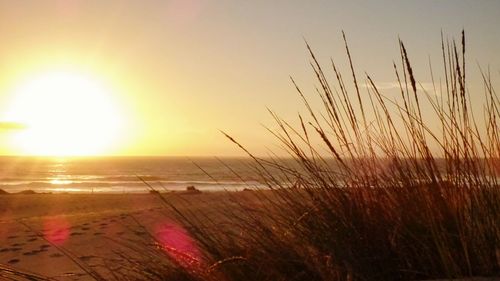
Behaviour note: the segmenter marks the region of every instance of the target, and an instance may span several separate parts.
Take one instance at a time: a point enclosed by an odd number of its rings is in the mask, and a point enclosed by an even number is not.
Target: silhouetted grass
[[[254,155],[231,136],[225,135],[255,160],[254,170],[271,191],[257,191],[233,196],[235,200],[212,207],[214,213],[206,214],[184,211],[178,214],[197,241],[204,254],[205,267],[198,270],[204,272],[203,279],[222,280],[410,280],[475,276],[498,276],[500,272],[500,142],[498,129],[499,101],[494,89],[489,72],[482,72],[485,97],[483,116],[474,116],[465,69],[465,36],[464,32],[458,47],[455,41],[442,39],[443,81],[437,84],[431,71],[434,89],[430,92],[419,85],[413,71],[408,52],[403,42],[399,41],[401,61],[393,65],[400,93],[398,98],[385,96],[369,74],[363,77],[364,85],[359,82],[344,33],[343,35],[350,71],[346,77],[333,60],[329,63],[334,78],[329,78],[310,47],[311,65],[319,85],[317,91],[323,108],[313,105],[296,83],[292,80],[306,107],[307,114],[298,116],[299,126],[295,126],[273,113],[278,129],[269,131],[278,139],[293,160],[293,164],[278,157],[261,158]]]
[[[423,88],[415,77],[408,52],[403,42],[399,41],[401,62],[392,64],[400,91],[397,98],[383,93],[369,75],[363,76],[364,85],[356,73],[345,35],[343,35],[350,72],[344,75],[332,59],[329,64],[331,79],[308,45],[312,69],[317,79],[319,103],[312,101],[292,79],[306,109],[306,114],[298,116],[297,126],[271,112],[278,129],[269,129],[287,152],[289,157],[273,156],[262,158],[253,154],[230,135],[225,135],[254,160],[253,170],[268,189],[227,194],[208,208],[179,208],[140,177],[174,214],[183,226],[180,232],[189,234],[199,249],[199,255],[194,256],[162,242],[152,235],[141,246],[117,240],[129,251],[120,254],[120,261],[109,261],[110,278],[118,280],[322,280],[415,280],[500,275],[500,136],[498,131],[499,103],[489,72],[481,71],[484,87],[484,108],[479,117],[473,109],[465,72],[465,34],[458,46],[455,41],[442,39],[443,81],[436,83],[430,67],[433,90]]]

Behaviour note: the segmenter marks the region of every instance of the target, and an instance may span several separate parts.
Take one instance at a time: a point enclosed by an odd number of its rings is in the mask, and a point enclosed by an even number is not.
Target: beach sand
[[[141,258],[141,249],[153,240],[161,241],[163,237],[172,236],[172,229],[185,235],[184,231],[173,221],[172,211],[154,194],[35,194],[29,195],[12,194],[0,196],[0,263],[1,269],[0,280],[31,280],[22,276],[22,272],[52,278],[56,280],[94,280],[88,270],[94,270],[101,275],[113,279],[112,272],[125,272],[132,266],[127,258]],[[227,195],[213,193],[204,193],[200,194],[168,195],[164,196],[169,202],[180,203],[181,208],[208,209],[212,203]],[[182,241],[178,243],[189,243],[189,237]],[[187,245],[180,245],[181,249]]]

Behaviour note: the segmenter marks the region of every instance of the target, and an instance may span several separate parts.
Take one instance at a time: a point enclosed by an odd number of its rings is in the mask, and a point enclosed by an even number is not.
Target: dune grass
[[[214,206],[213,213],[178,212],[179,218],[189,229],[203,253],[198,270],[190,272],[192,277],[207,280],[412,280],[500,275],[500,142],[498,128],[499,102],[489,72],[480,71],[484,82],[484,116],[476,116],[467,86],[465,50],[465,35],[462,31],[460,43],[442,38],[442,59],[443,79],[436,83],[430,67],[433,84],[432,92],[421,86],[414,74],[408,52],[403,42],[399,42],[401,61],[393,65],[399,88],[399,97],[385,95],[368,74],[360,80],[356,73],[345,35],[343,34],[349,69],[347,74],[341,72],[333,60],[329,62],[330,79],[308,44],[312,69],[318,81],[317,93],[323,106],[316,107],[298,85],[293,81],[308,113],[298,116],[299,125],[295,126],[273,113],[278,129],[269,131],[279,140],[293,162],[279,157],[258,158],[231,136],[225,135],[255,160],[254,171],[270,190],[248,192],[243,196],[235,196],[233,201]]]
[[[405,44],[399,42],[401,60],[393,66],[399,89],[398,97],[386,95],[368,74],[361,79],[357,76],[346,39],[343,35],[349,70],[345,75],[333,60],[324,69],[308,44],[312,69],[318,84],[315,94],[321,102],[315,102],[291,79],[305,105],[306,114],[298,116],[297,126],[272,112],[278,129],[269,129],[289,155],[285,157],[273,156],[262,158],[253,154],[229,134],[225,135],[254,160],[252,170],[267,189],[230,193],[212,202],[210,208],[180,208],[150,185],[146,179],[140,178],[176,216],[179,227],[174,226],[169,233],[185,244],[192,244],[194,250],[185,252],[151,234],[139,246],[131,242],[113,241],[130,250],[116,261],[109,261],[105,266],[109,272],[107,277],[93,271],[88,275],[98,280],[418,280],[483,276],[500,276],[500,136],[498,131],[499,101],[489,72],[481,72],[484,88],[482,117],[474,109],[467,85],[465,51],[465,35],[463,31],[460,43],[441,39],[443,79],[437,83],[430,68],[434,88],[430,91],[417,82]],[[84,271],[93,270],[90,266],[79,264]],[[45,280],[31,275],[32,280]]]

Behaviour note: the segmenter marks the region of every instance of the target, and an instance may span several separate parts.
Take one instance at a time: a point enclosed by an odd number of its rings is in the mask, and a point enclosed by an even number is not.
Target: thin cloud
[[[26,127],[26,125],[21,123],[15,122],[5,122],[0,121],[0,130],[18,130],[25,129]]]
[[[400,87],[398,82],[374,82],[375,85],[378,90],[386,90],[395,89],[399,89]],[[368,83],[367,83],[363,85],[363,88],[372,88],[372,85]]]
[[[432,82],[424,82],[420,83],[417,83],[417,91],[419,90],[423,90],[431,94],[439,95],[440,94],[439,85],[438,86],[437,84],[435,89],[434,86]],[[374,82],[374,83],[378,90],[395,90],[395,89],[399,90],[401,86],[400,85],[397,81],[392,81],[394,82]],[[367,83],[362,86],[364,88],[372,88],[371,84]],[[409,88],[411,88],[411,85],[408,85]],[[405,87],[404,83],[402,86]]]

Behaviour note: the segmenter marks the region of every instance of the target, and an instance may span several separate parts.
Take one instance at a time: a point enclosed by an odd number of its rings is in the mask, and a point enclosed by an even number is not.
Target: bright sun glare
[[[7,118],[12,121],[22,123],[26,128],[19,131],[12,137],[13,146],[23,154],[36,155],[71,156],[94,155],[106,152],[119,136],[120,126],[122,122],[116,102],[112,98],[111,91],[97,79],[80,73],[69,71],[53,71],[40,74],[25,82],[15,89],[12,96],[12,100],[7,112]]]

